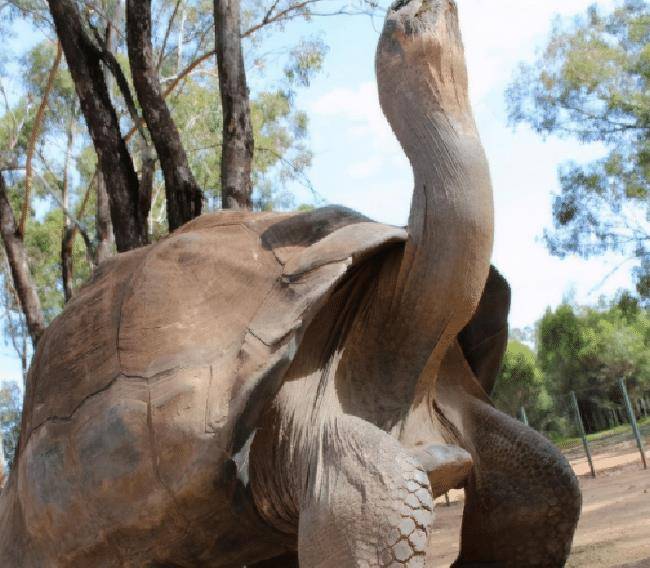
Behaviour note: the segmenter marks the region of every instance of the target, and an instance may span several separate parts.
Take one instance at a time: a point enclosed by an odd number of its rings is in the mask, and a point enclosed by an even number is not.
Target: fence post
[[[570,391],[570,395],[580,436],[582,439],[584,449],[587,457],[588,463],[590,467],[592,477],[595,478],[596,474],[588,442],[585,431],[576,396],[574,391]]]
[[[520,409],[521,421],[527,426],[529,426],[529,422],[527,416],[524,406],[523,405]]]
[[[447,492],[443,495],[445,496],[446,506],[449,507],[450,507],[450,500],[448,492]]]
[[[630,401],[624,378],[620,378],[619,381],[619,386],[622,393],[628,415],[640,454],[644,469],[647,469],[647,463],[643,443],[636,420],[635,414]]]

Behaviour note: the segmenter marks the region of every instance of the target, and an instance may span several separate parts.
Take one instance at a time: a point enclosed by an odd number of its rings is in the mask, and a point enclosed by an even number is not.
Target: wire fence
[[[555,443],[569,460],[578,474],[597,476],[599,471],[626,466],[635,463],[646,469],[650,457],[646,451],[650,446],[650,390],[645,390],[634,384],[629,385],[622,379],[608,388],[585,389],[553,397],[551,407],[543,410],[520,408],[519,419],[539,431]]]

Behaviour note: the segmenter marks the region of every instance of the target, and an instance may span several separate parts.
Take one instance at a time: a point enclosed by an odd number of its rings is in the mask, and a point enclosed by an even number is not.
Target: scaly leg
[[[433,503],[427,474],[417,458],[386,433],[367,422],[356,417],[341,415],[317,427],[312,436],[304,437],[304,432],[292,432],[272,426],[261,428],[256,435],[251,451],[251,485],[258,510],[270,524],[283,531],[297,530],[300,568],[339,568],[392,566],[413,568],[426,566],[426,553],[429,530],[433,519]],[[302,445],[300,439],[316,441]]]
[[[581,507],[581,496],[576,477],[566,460],[553,444],[532,429],[496,410],[472,383],[473,379],[459,349],[452,349],[446,360],[438,391],[438,401],[445,415],[456,428],[475,464],[465,489],[466,497],[461,536],[461,551],[455,567],[496,566],[507,568],[545,567],[563,567],[569,554]]]

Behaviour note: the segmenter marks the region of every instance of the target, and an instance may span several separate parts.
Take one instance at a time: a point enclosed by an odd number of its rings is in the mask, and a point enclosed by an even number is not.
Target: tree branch
[[[342,8],[328,12],[312,12],[309,8],[314,5],[323,3],[325,0],[303,0],[290,5],[274,14],[273,13],[279,4],[279,0],[274,0],[260,21],[252,26],[241,34],[242,38],[247,38],[266,26],[285,21],[288,21],[301,16],[308,16],[327,17],[343,15],[371,15],[376,12],[369,10],[353,10]],[[373,8],[378,8],[374,2],[368,2],[368,5]]]
[[[61,43],[57,42],[55,59],[49,73],[41,102],[38,108],[30,136],[26,155],[25,178],[25,187],[21,218],[17,229],[19,237],[23,238],[27,219],[29,215],[30,207],[32,176],[33,171],[32,164],[35,147],[44,120],[45,114],[48,104],[48,100],[62,57],[62,50]]]
[[[193,61],[178,74],[175,77],[167,79],[172,82],[163,90],[162,95],[163,99],[165,99],[171,94],[181,81],[187,77],[194,69],[216,54],[216,50],[211,50],[198,57]],[[127,143],[138,129],[138,125],[133,125],[124,138]],[[142,123],[141,118],[139,123]]]
[[[241,34],[242,39],[248,37],[267,25],[291,19],[300,15],[301,11],[305,10],[309,6],[317,3],[323,0],[304,0],[291,5],[288,7],[274,14],[273,13],[279,2],[276,0],[267,11],[261,21],[251,27]]]
[[[127,107],[130,116],[133,122],[137,127],[140,134],[145,141],[147,140],[146,133],[143,127],[143,123],[136,108],[136,104],[127,79],[121,66],[110,49],[107,46],[105,40],[101,36],[96,28],[91,27],[96,40],[99,44],[98,51],[99,56],[113,75]]]
[[[35,347],[46,328],[44,316],[39,298],[29,270],[28,255],[23,240],[18,234],[14,214],[7,193],[4,178],[0,173],[0,232],[4,245],[7,258],[10,266],[14,287],[18,296],[22,310],[26,320],[29,334]]]
[[[165,181],[169,229],[173,231],[185,223],[200,215],[202,203],[202,193],[191,171],[179,132],[162,95],[158,72],[154,64],[154,57],[152,43],[151,0],[127,0],[127,34],[128,54],[135,88],[149,131],[154,143]]]
[[[165,57],[165,52],[168,40],[171,34],[172,27],[180,6],[183,0],[176,0],[174,8],[167,25],[156,66],[156,71],[159,72]]]

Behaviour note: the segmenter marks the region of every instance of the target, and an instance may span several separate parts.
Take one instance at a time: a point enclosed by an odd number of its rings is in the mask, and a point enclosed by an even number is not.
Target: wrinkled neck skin
[[[341,364],[349,382],[361,383],[381,400],[401,401],[401,411],[390,416],[379,410],[373,421],[384,429],[391,429],[408,445],[421,442],[411,430],[422,430],[422,423],[428,422],[438,368],[451,343],[470,319],[476,309],[488,275],[493,241],[493,204],[489,170],[470,107],[462,43],[454,6],[447,2],[438,2],[439,7],[419,21],[410,18],[405,26],[399,15],[390,15],[379,43],[376,62],[380,104],[413,168],[414,186],[409,222],[409,239],[400,260],[386,267],[378,280],[376,297],[371,299],[370,316],[359,323],[348,342],[365,346]],[[348,392],[349,404],[356,407],[353,393]],[[417,24],[428,29],[432,33],[419,33]]]
[[[408,497],[408,490],[420,491],[413,483],[419,447],[456,442],[434,411],[436,379],[443,357],[476,310],[488,275],[493,236],[493,206],[488,167],[469,106],[465,66],[454,1],[448,0],[413,0],[391,8],[378,47],[376,64],[381,106],[414,169],[414,184],[407,245],[370,260],[339,288],[306,333],[298,353],[252,444],[253,491],[259,511],[273,525],[291,534],[306,523],[325,531],[344,553],[338,566],[347,558],[373,566],[385,564],[369,557],[394,545],[381,540],[390,533],[391,519],[401,519],[410,502],[423,508],[412,513],[418,527],[426,532],[431,515],[425,497],[433,492],[435,477],[425,465],[432,486],[422,483],[423,502]],[[354,556],[368,544],[370,556]],[[458,481],[448,474],[447,489]],[[377,520],[367,512],[377,510]],[[321,564],[305,561],[306,566]]]

